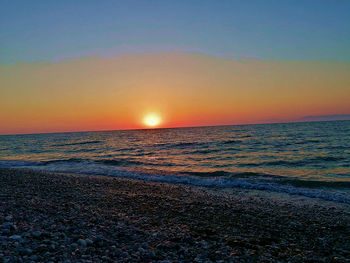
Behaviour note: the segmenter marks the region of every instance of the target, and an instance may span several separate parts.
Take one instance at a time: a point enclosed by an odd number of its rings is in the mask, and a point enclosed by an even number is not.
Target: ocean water
[[[350,203],[350,121],[334,121],[330,122],[319,122],[207,127],[139,130],[89,132],[0,136],[0,167],[11,167],[37,169],[48,171],[115,176],[173,183],[184,183],[219,188],[224,187],[254,189],[292,194],[341,202]]]

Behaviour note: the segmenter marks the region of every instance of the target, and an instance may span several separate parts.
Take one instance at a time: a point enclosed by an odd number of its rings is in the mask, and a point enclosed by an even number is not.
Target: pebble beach
[[[350,262],[350,210],[349,205],[312,199],[270,195],[237,188],[229,191],[174,184],[160,183],[110,177],[52,173],[21,169],[0,168],[0,262],[189,262]]]

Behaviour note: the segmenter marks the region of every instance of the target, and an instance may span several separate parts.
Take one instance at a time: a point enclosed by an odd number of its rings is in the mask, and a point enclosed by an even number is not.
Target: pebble
[[[6,221],[11,221],[13,218],[13,216],[11,215],[7,216],[5,218]]]
[[[44,244],[40,244],[37,248],[38,251],[43,251],[47,249],[47,245]]]
[[[207,248],[209,247],[207,242],[203,241],[200,242],[201,246],[205,249],[209,249]]]
[[[85,240],[87,246],[88,244],[88,246],[93,244],[93,241],[91,239],[87,238]]]
[[[10,239],[18,241],[22,241],[22,237],[19,235],[13,235],[9,237]]]
[[[83,239],[80,239],[77,241],[80,246],[82,247],[86,247],[87,246],[87,242]]]
[[[15,216],[16,226],[13,217],[7,221],[4,216],[0,217],[0,262],[60,262],[65,263],[82,262],[160,262],[164,263],[177,262],[304,262],[311,259],[315,262],[329,262],[325,259],[345,262],[349,254],[349,243],[341,242],[350,235],[347,227],[332,228],[331,220],[336,219],[339,226],[348,226],[350,221],[338,208],[330,213],[319,207],[312,209],[306,205],[301,210],[291,202],[288,206],[284,206],[275,201],[270,203],[264,199],[259,199],[262,203],[254,203],[255,195],[246,199],[226,200],[218,194],[212,198],[210,194],[199,196],[192,193],[189,187],[159,185],[145,182],[141,184],[117,179],[107,179],[64,175],[45,177],[22,176],[20,172],[17,185],[12,187],[13,178],[7,186],[7,193],[32,191],[32,205],[26,205],[29,199],[21,199],[21,194],[15,195],[9,199],[9,204],[0,203],[0,211],[15,215],[22,213],[23,217]],[[314,239],[333,252],[329,258],[323,255],[323,248],[315,246]],[[86,187],[94,180],[100,181],[100,189]],[[0,167],[0,184],[3,179]],[[304,224],[311,220],[312,224]],[[294,231],[297,224],[298,232]],[[336,243],[339,249],[334,249]],[[181,202],[188,199],[192,201]],[[247,198],[243,193],[242,198]]]
[[[32,255],[30,258],[31,260],[36,261],[38,260],[38,256],[36,255]]]
[[[6,222],[2,224],[2,228],[13,228],[13,223],[9,222]]]
[[[142,247],[145,249],[149,248],[149,243],[145,242],[143,244],[142,242]]]
[[[36,231],[32,233],[32,236],[36,238],[38,238],[43,234],[39,231]]]
[[[5,235],[9,235],[11,232],[9,229],[5,228],[6,229],[2,229],[2,234]]]
[[[73,243],[72,242],[71,247],[74,249],[78,248],[78,244],[77,243]]]
[[[31,255],[33,251],[32,250],[32,249],[27,248],[23,250],[23,253],[26,255]]]

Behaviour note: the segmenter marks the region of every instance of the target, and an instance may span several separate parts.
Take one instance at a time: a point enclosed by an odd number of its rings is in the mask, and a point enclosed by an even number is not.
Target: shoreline
[[[295,196],[290,198],[286,195],[240,189],[214,191],[203,187],[177,184],[172,184],[106,176],[67,174],[8,168],[0,168],[0,222],[1,226],[0,239],[0,258],[4,258],[4,262],[21,262],[16,260],[40,262],[180,262],[298,262],[302,261],[315,262],[350,262],[350,209],[348,205]]]
[[[0,168],[8,168],[30,170],[47,173],[77,174],[85,176],[102,176],[116,178],[123,178],[127,179],[170,184],[191,186],[206,189],[215,189],[219,191],[230,189],[254,192],[267,193],[271,195],[284,195],[288,197],[297,196],[308,198],[340,203],[350,205],[350,182],[336,180],[332,181],[322,180],[306,180],[295,177],[287,177],[266,173],[266,174],[255,172],[237,172],[233,173],[220,171],[216,174],[213,172],[204,173],[181,172],[177,173],[150,169],[119,169],[112,165],[114,161],[107,161],[107,165],[97,163],[91,162],[82,162],[73,158],[74,159],[56,161],[58,162],[66,162],[70,165],[60,167],[55,164],[56,160],[39,162],[31,161],[16,161],[14,160],[0,161]],[[224,172],[229,176],[222,176]]]

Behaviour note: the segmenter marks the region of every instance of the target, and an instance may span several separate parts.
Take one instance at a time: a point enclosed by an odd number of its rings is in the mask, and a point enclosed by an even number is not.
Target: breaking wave
[[[335,162],[340,161],[345,159],[341,157],[324,156],[326,157],[319,156],[319,157],[310,158],[298,160],[292,160],[294,161],[288,160],[283,160],[269,161],[253,163],[243,163],[238,165],[243,167],[247,166],[248,167],[255,166],[257,167],[262,166],[285,166],[296,167],[303,166],[311,164],[323,163],[328,162]]]
[[[101,175],[115,177],[126,178],[157,182],[174,183],[188,184],[198,186],[221,188],[238,188],[277,192],[303,196],[311,198],[318,198],[324,200],[350,204],[350,195],[341,190],[350,188],[350,182],[304,181],[295,179],[285,178],[282,176],[248,172],[240,173],[231,173],[223,171],[205,172],[181,172],[176,174],[148,173],[143,173],[124,170],[117,167],[120,163],[114,160],[94,161],[73,158],[66,160],[60,160],[41,162],[11,161],[0,161],[0,167],[24,168],[44,171],[93,175]]]

